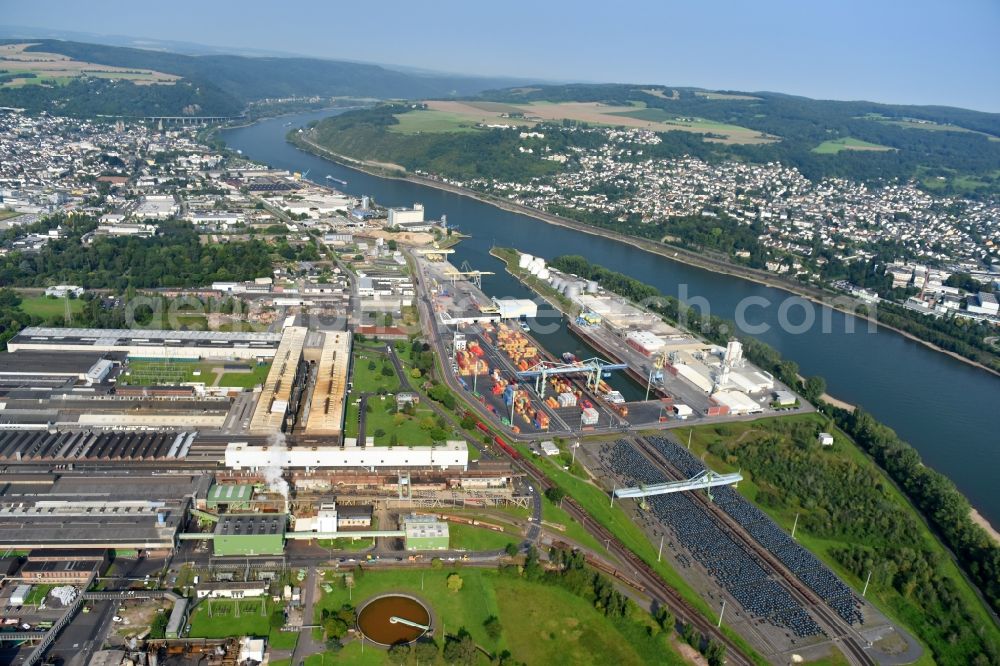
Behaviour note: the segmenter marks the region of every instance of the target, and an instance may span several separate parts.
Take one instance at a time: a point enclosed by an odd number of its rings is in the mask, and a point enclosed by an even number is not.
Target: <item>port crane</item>
[[[644,498],[650,496],[679,492],[706,489],[710,500],[714,499],[710,488],[726,485],[734,485],[743,479],[741,472],[722,474],[707,469],[700,472],[690,479],[649,485],[643,484],[635,488],[618,488],[613,491],[613,496],[617,498]]]
[[[484,275],[492,275],[495,273],[488,271],[473,270],[468,261],[464,261],[460,269],[448,268],[442,274],[451,280],[453,287],[460,277],[466,277],[470,279],[477,288],[482,289],[482,284],[481,277]]]
[[[588,387],[596,393],[602,377],[608,375],[610,371],[627,369],[627,364],[614,363],[598,358],[593,358],[573,363],[560,363],[545,361],[541,362],[525,371],[519,371],[517,375],[518,379],[526,380],[535,379],[535,392],[544,400],[546,387],[546,379],[551,376],[559,375],[582,374],[586,375],[586,382]]]

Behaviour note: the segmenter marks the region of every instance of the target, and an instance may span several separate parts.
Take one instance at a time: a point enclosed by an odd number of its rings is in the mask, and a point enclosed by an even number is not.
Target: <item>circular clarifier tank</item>
[[[358,612],[357,619],[358,627],[367,639],[384,646],[389,646],[400,643],[410,643],[417,640],[429,630],[431,623],[431,615],[429,609],[421,602],[415,598],[404,594],[386,594],[374,598],[365,603]]]

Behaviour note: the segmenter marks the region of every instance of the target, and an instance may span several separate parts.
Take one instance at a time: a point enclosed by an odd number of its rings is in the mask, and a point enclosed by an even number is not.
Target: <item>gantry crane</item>
[[[473,270],[468,261],[464,261],[460,269],[448,268],[443,271],[443,275],[451,280],[453,286],[460,277],[466,277],[470,279],[477,288],[482,289],[481,277],[484,275],[492,275],[495,273],[488,271]]]

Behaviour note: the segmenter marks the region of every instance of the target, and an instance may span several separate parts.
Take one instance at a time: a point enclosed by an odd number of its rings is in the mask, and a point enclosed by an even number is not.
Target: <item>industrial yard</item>
[[[838,577],[769,518],[727,484],[697,492],[661,492],[657,484],[671,485],[706,474],[706,465],[670,437],[654,436],[585,443],[581,456],[606,488],[637,488],[649,494],[636,500],[620,499],[625,510],[659,548],[659,552],[684,579],[719,608],[724,603],[726,620],[765,654],[788,653],[819,656],[827,650],[831,640],[847,637],[864,645],[893,645],[901,640],[886,617],[847,586]]]
[[[263,333],[28,327],[13,337],[0,360],[0,462],[7,466],[0,492],[0,548],[22,555],[10,565],[16,580],[36,590],[5,586],[4,593],[47,597],[50,586],[69,586],[79,597],[70,607],[17,613],[26,633],[7,653],[12,663],[28,663],[47,649],[62,655],[75,632],[103,632],[123,639],[154,628],[164,642],[151,647],[193,656],[209,648],[240,656],[289,643],[313,618],[316,566],[421,566],[433,560],[493,565],[545,545],[587,549],[587,563],[623,582],[643,605],[650,602],[648,586],[664,599],[671,595],[638,567],[626,551],[591,553],[600,539],[610,551],[612,540],[577,508],[559,508],[541,494],[550,485],[527,455],[538,455],[599,482],[615,503],[616,490],[676,482],[701,490],[705,475],[663,440],[618,439],[634,432],[807,408],[774,379],[745,362],[739,342],[714,347],[596,286],[550,271],[541,259],[521,255],[522,269],[576,307],[577,316],[562,324],[598,355],[582,359],[567,350],[547,348],[533,330],[539,307],[532,299],[490,298],[481,287],[482,271],[448,262],[449,249],[425,248],[410,253],[429,346],[443,367],[425,376],[402,342],[371,340],[340,329],[317,330],[292,313]],[[827,654],[831,639],[880,640],[892,630],[883,617],[726,487],[733,475],[720,477],[713,492],[728,519],[690,494],[618,500],[649,543],[665,538],[665,556],[699,595],[731,605],[728,621],[764,655]],[[228,643],[223,617],[258,637],[281,612],[283,633]],[[439,388],[449,388],[467,404],[445,406]],[[582,440],[579,463],[568,453],[567,436]],[[111,597],[95,596],[94,585],[128,590]],[[686,611],[707,636],[713,628]]]

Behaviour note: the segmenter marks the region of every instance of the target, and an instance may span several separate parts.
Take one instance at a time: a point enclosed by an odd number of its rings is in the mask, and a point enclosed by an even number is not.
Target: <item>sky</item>
[[[529,4],[446,0],[344,2],[293,0],[283,2],[178,0],[163,3],[0,0],[0,24],[199,43],[230,49],[258,49],[319,57],[391,64],[449,72],[566,81],[644,83],[749,91],[774,91],[825,99],[859,99],[896,103],[950,105],[1000,113],[1000,0],[666,0],[636,1],[551,0]]]

